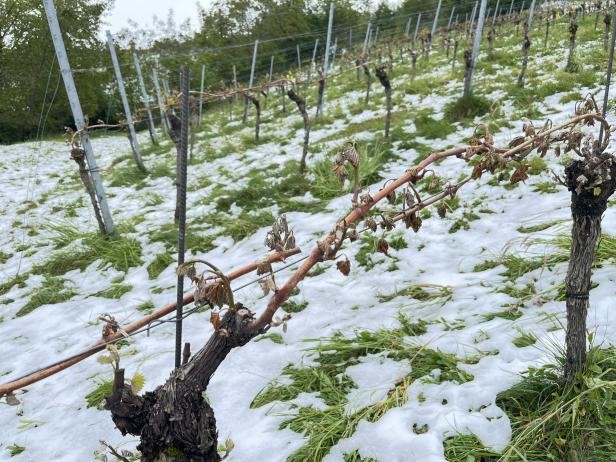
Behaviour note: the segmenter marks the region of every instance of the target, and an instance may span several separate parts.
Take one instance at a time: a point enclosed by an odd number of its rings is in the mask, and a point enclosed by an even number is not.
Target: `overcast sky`
[[[106,19],[107,23],[105,27],[115,33],[128,25],[128,19],[134,20],[141,26],[145,26],[152,25],[152,19],[155,14],[160,19],[166,19],[170,9],[173,9],[176,24],[181,24],[186,18],[191,18],[191,24],[193,28],[197,27],[199,23],[197,13],[197,3],[200,3],[205,8],[213,2],[213,0],[115,0],[111,13]],[[402,0],[387,0],[390,5],[398,5]],[[377,4],[378,0],[359,0],[360,2],[369,1],[373,6]]]
[[[191,18],[191,23],[194,28],[198,25],[197,8],[197,0],[115,0],[111,13],[106,19],[108,28],[113,32],[117,32],[128,25],[128,19],[132,19],[142,26],[148,25],[152,25],[152,17],[155,15],[162,19],[166,18],[170,9],[173,9],[175,17],[176,24],[182,23],[187,18]],[[198,0],[205,8],[208,4],[209,0]]]

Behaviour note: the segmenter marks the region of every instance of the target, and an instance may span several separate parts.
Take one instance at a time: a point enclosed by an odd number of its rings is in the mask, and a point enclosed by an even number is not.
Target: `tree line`
[[[299,45],[303,65],[308,65],[312,57],[315,39],[319,39],[318,58],[323,56],[329,8],[329,0],[217,0],[207,9],[199,9],[196,29],[190,29],[186,23],[176,24],[171,13],[166,21],[155,19],[151,27],[141,28],[134,24],[115,35],[131,105],[141,106],[131,53],[136,52],[141,56],[146,84],[152,94],[151,68],[157,65],[160,77],[169,79],[172,90],[178,88],[180,64],[188,64],[191,69],[191,87],[198,90],[202,64],[206,64],[206,88],[217,89],[230,85],[234,78],[233,69],[234,64],[238,82],[245,85],[249,75],[253,49],[251,43],[259,39],[255,79],[259,81],[268,77],[271,56],[274,56],[274,74],[282,74],[297,66],[297,45]],[[70,109],[56,60],[42,3],[28,0],[6,0],[0,3],[0,90],[4,101],[0,108],[0,144],[35,139],[44,129],[45,133],[61,133],[64,126],[73,126]],[[84,112],[91,119],[114,123],[124,118],[103,32],[114,0],[55,0],[58,16],[71,66],[78,70],[74,75]],[[351,0],[335,0],[334,32],[339,51],[363,43],[368,21],[379,31],[380,37],[402,32],[410,15],[422,11],[422,26],[429,29],[438,0],[406,0],[394,8],[382,1],[377,5]],[[474,3],[442,0],[440,23],[446,22],[453,4],[462,17],[473,8]]]

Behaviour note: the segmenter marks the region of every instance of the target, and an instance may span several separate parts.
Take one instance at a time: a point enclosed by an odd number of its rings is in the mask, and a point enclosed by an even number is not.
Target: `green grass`
[[[445,440],[444,444],[445,458],[448,462],[495,462],[499,460],[498,454],[484,447],[475,435],[465,435],[459,434]]]
[[[521,226],[517,228],[518,232],[526,234],[538,232],[545,230],[563,222],[559,220],[555,220],[549,222],[528,226]]]
[[[153,301],[149,300],[142,303],[136,307],[137,310],[141,312],[147,314],[151,314],[154,310],[155,307]]]
[[[288,301],[284,303],[281,307],[285,312],[290,313],[297,313],[302,311],[306,309],[308,305],[308,301],[302,301],[288,300]]]
[[[479,220],[481,217],[470,211],[464,211],[461,218],[457,219],[449,229],[448,232],[451,233],[455,233],[461,230],[470,230],[470,222],[473,221]]]
[[[568,255],[560,254],[549,254],[539,257],[525,258],[517,255],[507,254],[502,258],[501,262],[506,268],[506,270],[500,274],[513,281],[527,273],[542,268],[550,268],[559,263],[568,262]]]
[[[531,332],[526,333],[519,330],[518,331],[521,335],[515,338],[512,342],[516,347],[521,348],[527,347],[533,345],[537,342],[537,337]]]
[[[156,255],[154,259],[146,268],[148,273],[149,279],[155,279],[168,267],[176,261],[167,253],[161,253]]]
[[[551,194],[556,193],[559,191],[558,187],[555,183],[551,182],[540,182],[532,185],[533,187],[533,191],[535,192],[539,192],[545,194]]]
[[[320,275],[324,273],[328,269],[328,265],[322,264],[318,264],[313,267],[313,269],[305,276],[308,277],[315,277]]]
[[[347,393],[356,386],[349,377],[342,374],[339,368],[332,366],[324,367],[320,366],[300,368],[286,366],[281,375],[292,383],[286,384],[276,381],[271,383],[257,395],[251,404],[251,408],[257,408],[275,401],[289,401],[296,398],[302,392],[310,393],[314,392],[330,406],[345,400]]]
[[[616,259],[616,237],[605,233],[600,236],[595,255],[595,265],[600,264],[605,261]],[[546,240],[538,239],[535,242],[542,245],[543,243],[554,246],[555,248],[559,249],[559,253],[553,257],[562,261],[568,261],[571,245],[571,237],[566,234],[559,234],[551,239]]]
[[[501,264],[499,261],[491,260],[487,260],[474,266],[473,271],[474,272],[480,272],[495,268]]]
[[[379,239],[376,235],[372,234],[364,233],[359,242],[359,248],[355,256],[355,259],[359,265],[368,271],[372,269],[380,262],[383,257],[388,258],[382,254],[377,252],[377,243]]]
[[[96,296],[113,299],[119,299],[125,294],[129,292],[133,289],[133,286],[126,284],[113,284],[108,288],[98,292],[94,294]]]
[[[319,354],[315,359],[319,365],[302,368],[290,366],[283,371],[284,382],[273,381],[255,397],[250,407],[260,407],[276,401],[289,401],[304,393],[316,393],[327,405],[326,409],[303,407],[289,415],[281,424],[281,428],[288,428],[306,437],[306,443],[286,460],[293,462],[321,460],[338,441],[352,435],[360,421],[376,422],[390,409],[403,405],[408,400],[407,389],[416,380],[434,383],[451,380],[461,383],[474,379],[471,375],[458,369],[457,364],[460,360],[452,355],[423,348],[405,341],[406,330],[419,334],[425,332],[425,324],[405,322],[398,329],[359,332],[355,337],[347,338],[339,334],[331,338],[317,339],[318,343],[309,350]],[[356,364],[359,358],[368,354],[377,354],[384,352],[393,359],[409,361],[411,367],[409,373],[393,385],[383,400],[349,414],[346,410],[348,392],[356,385],[343,372],[349,365]],[[348,460],[359,461],[358,454],[351,453]],[[440,370],[440,374],[431,374],[436,369]]]
[[[278,333],[270,333],[265,335],[259,336],[256,340],[255,338],[255,342],[257,342],[265,340],[270,340],[274,343],[279,344],[284,344],[284,340],[282,335]]]
[[[467,120],[484,115],[490,111],[491,104],[488,100],[479,96],[471,95],[466,97],[462,97],[446,105],[444,109],[446,119],[451,122],[455,122]]]
[[[150,192],[145,195],[145,205],[148,206],[156,206],[161,204],[165,201],[164,200],[159,194],[152,192]]]
[[[13,444],[6,447],[6,448],[9,453],[10,457],[13,457],[20,454],[26,450],[26,447],[20,445],[16,443]]]
[[[233,203],[245,210],[259,210],[276,204],[282,213],[289,211],[316,211],[322,206],[318,202],[314,203],[298,201],[292,198],[299,196],[304,196],[311,188],[311,183],[307,177],[299,174],[299,162],[291,161],[285,164],[281,171],[274,173],[270,170],[253,170],[246,175],[247,182],[246,186],[240,189],[218,190],[215,195],[217,211],[227,212]]]
[[[416,135],[429,139],[443,139],[456,131],[456,127],[452,125],[449,121],[445,119],[437,120],[433,119],[429,114],[422,113],[415,117],[414,121],[416,129]]]
[[[172,223],[166,223],[148,232],[150,242],[161,242],[169,252],[176,251],[178,240],[178,229],[176,224]],[[195,252],[206,253],[214,248],[212,242],[216,236],[206,236],[194,230],[188,225],[188,230],[185,237],[185,246],[186,250],[191,250]],[[161,269],[155,265],[154,269]]]
[[[403,288],[399,289],[392,293],[385,295],[379,295],[378,298],[379,302],[383,303],[391,301],[398,297],[403,297],[425,302],[428,301],[444,299],[447,300],[451,299],[453,291],[449,287],[413,284],[411,284]]]
[[[364,458],[361,457],[358,450],[356,450],[350,453],[344,454],[344,457],[343,462],[378,462],[376,459],[368,457]]]
[[[147,185],[146,180],[150,178],[154,179],[162,177],[167,177],[171,179],[175,178],[175,173],[169,165],[160,162],[147,165],[148,171],[147,173],[137,167],[134,161],[128,160],[112,167],[108,175],[109,181],[109,185],[113,187],[133,187],[138,191]]]
[[[493,268],[499,265],[505,266],[505,271],[499,274],[506,277],[509,281],[514,281],[525,274],[535,270],[545,268],[550,269],[556,264],[568,262],[571,243],[571,237],[565,234],[560,234],[548,239],[540,239],[528,240],[530,245],[537,244],[551,246],[556,250],[552,253],[547,253],[542,256],[525,257],[509,253],[496,260],[488,260],[475,266],[474,271],[478,272]],[[595,255],[595,265],[599,265],[606,261],[616,259],[616,237],[604,233],[600,238]],[[560,223],[560,221],[556,221],[525,228],[525,227],[518,228],[518,232],[528,233],[543,230]]]
[[[57,250],[45,261],[34,266],[32,270],[32,274],[42,274],[52,276],[60,276],[71,270],[78,269],[82,271],[96,260],[100,260],[98,270],[110,267],[126,273],[130,268],[139,266],[143,263],[141,259],[142,250],[141,245],[137,239],[128,237],[125,233],[131,230],[127,227],[120,226],[113,236],[108,237],[96,232],[85,232],[68,225],[56,225],[49,228],[56,234],[51,238]]]
[[[577,91],[573,91],[573,92],[567,94],[562,97],[561,98],[559,102],[562,104],[564,104],[575,101],[575,102],[584,100],[583,99],[583,95],[579,92]]]
[[[86,395],[85,400],[86,398],[87,408],[91,408],[94,407],[100,410],[103,410],[104,400],[106,397],[111,395],[113,388],[113,380],[97,380],[96,384],[96,388]]]
[[[262,228],[271,226],[274,222],[274,216],[269,212],[262,212],[250,213],[244,210],[236,217],[223,213],[211,214],[201,218],[209,227],[213,227],[222,228],[218,235],[231,237],[234,241],[238,242],[252,235]]]
[[[66,288],[64,279],[57,277],[48,277],[44,279],[41,287],[32,290],[28,302],[16,313],[16,317],[24,316],[43,305],[62,303],[70,299],[78,293],[71,288]]]
[[[382,179],[381,172],[383,166],[392,161],[397,159],[389,145],[381,141],[369,143],[358,143],[358,149],[360,156],[360,185],[365,186],[376,182]],[[310,169],[310,173],[313,179],[310,189],[312,195],[323,200],[328,200],[350,192],[352,191],[352,174],[349,169],[351,176],[343,189],[332,173],[334,163],[333,160],[337,151],[337,149],[323,159],[314,163]]]
[[[17,275],[2,283],[0,283],[0,295],[3,295],[7,293],[16,285],[20,288],[24,288],[26,286],[26,282],[29,277],[29,273],[24,273]]]
[[[13,255],[12,253],[8,253],[6,252],[0,251],[0,264],[5,264]]]
[[[596,462],[613,460],[616,453],[616,402],[614,398],[616,390],[616,349],[611,348],[603,350],[593,347],[588,354],[588,370],[569,385],[562,381],[560,373],[564,360],[561,356],[555,363],[538,369],[531,368],[520,383],[498,395],[496,403],[510,417],[513,433],[512,440],[501,456],[503,460],[537,462],[549,460],[571,462],[575,461]]]
[[[497,318],[513,321],[521,317],[523,313],[519,310],[517,306],[510,307],[504,310],[481,315],[484,321],[491,321]]]

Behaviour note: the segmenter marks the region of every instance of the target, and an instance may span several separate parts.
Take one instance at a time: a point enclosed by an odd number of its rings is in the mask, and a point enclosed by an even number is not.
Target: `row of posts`
[[[58,22],[53,0],[44,0],[44,5],[67,92],[73,113],[77,129],[80,133],[82,145],[85,151],[103,218],[106,224],[105,229],[108,234],[113,233],[113,222],[107,204],[103,187],[87,132],[84,126],[84,119]],[[137,137],[132,114],[129,104],[123,79],[112,36],[108,30],[107,41],[128,127],[130,142],[136,163],[140,169],[145,170],[141,154],[141,148]],[[142,99],[147,116],[147,123],[152,143],[156,145],[158,141],[148,95],[145,85],[138,56],[135,52],[133,58]],[[330,67],[331,39],[335,3],[331,1],[328,22],[327,37],[324,56],[323,77],[325,80]],[[168,117],[164,109],[165,105],[160,87],[156,67],[152,71],[163,132],[168,132],[170,127]],[[487,0],[481,0],[479,19],[473,52],[473,65],[476,62]],[[253,87],[258,46],[260,41],[255,40],[248,89]],[[202,118],[204,85],[205,81],[205,65],[202,65],[199,105],[199,125]],[[435,35],[441,8],[442,0],[439,0],[432,25],[431,34]],[[363,46],[364,54],[372,35],[371,25],[369,21]],[[418,13],[413,40],[416,41],[421,21],[422,13]],[[323,113],[324,96],[319,102],[317,110],[318,115]],[[318,44],[318,38],[315,43],[311,64],[314,66]],[[447,28],[450,28],[456,7],[452,6]],[[474,23],[478,0],[471,14],[471,28]],[[274,55],[270,63],[269,82],[271,83],[273,71]],[[245,99],[243,121],[247,121],[248,104]],[[411,17],[406,24],[405,34],[408,38],[411,25]],[[298,68],[301,68],[301,58],[299,45],[297,45]],[[162,86],[167,95],[170,91],[168,83],[165,79]],[[498,0],[492,20],[493,25],[496,18],[500,0]],[[529,15],[529,24],[532,19],[535,0],[533,0]],[[515,0],[511,0],[508,16],[512,15]],[[237,89],[236,69],[233,65],[234,84]],[[352,27],[349,31],[349,45],[352,46]],[[378,27],[374,39],[378,34]]]
[[[114,225],[89,137],[73,76],[66,52],[53,0],[43,0],[45,10],[55,50],[77,130],[78,130],[104,223],[105,233],[111,235],[114,231]],[[178,264],[182,264],[184,259],[185,223],[186,219],[186,187],[189,103],[189,75],[187,66],[183,66],[181,74],[181,130],[178,156],[179,208]],[[137,165],[145,170],[122,75],[111,34],[107,31],[107,40],[129,131],[131,145]],[[465,83],[464,95],[470,92],[473,69],[476,63],[485,20],[491,13],[486,14],[487,0],[476,1],[471,16],[471,28],[478,11],[478,22],[473,45],[470,78]],[[159,144],[138,56],[134,53],[133,58],[141,94],[147,115],[148,127],[153,144]],[[176,326],[176,352],[175,357],[176,367],[179,367],[181,358],[183,303],[183,278],[178,276]],[[334,10],[334,2],[330,4],[323,70],[324,88],[328,73]],[[153,68],[153,77],[163,130],[168,132],[171,128],[160,89],[157,71]],[[606,111],[616,35],[616,20],[613,33],[603,111],[604,116]],[[253,87],[256,60],[259,41],[255,40],[248,91]],[[205,64],[201,70],[201,78],[199,108],[199,122],[201,124],[205,78]],[[439,0],[431,31],[433,37],[436,31],[442,0]],[[371,36],[371,25],[369,21],[363,45],[364,54]],[[531,0],[527,22],[529,30],[534,11],[535,0]],[[414,33],[414,41],[416,40],[421,17],[419,12]],[[318,115],[323,113],[324,92],[317,109]],[[498,0],[492,19],[493,27],[498,12],[500,1]],[[409,37],[411,22],[409,17],[405,30],[405,36]],[[274,60],[273,55],[270,64],[269,82],[271,83]],[[450,28],[455,9],[454,5],[450,14],[447,28]],[[313,52],[312,61],[314,65],[318,43],[317,39]],[[301,70],[301,59],[299,46],[297,47],[298,66]],[[246,123],[248,106],[246,98],[243,118]],[[235,66],[233,66],[234,84],[237,89],[237,78]],[[168,82],[163,80],[164,91],[169,94]],[[509,8],[508,17],[512,14],[514,1],[512,0]],[[352,45],[352,27],[349,34],[350,45]],[[375,41],[378,34],[378,27],[375,34]]]

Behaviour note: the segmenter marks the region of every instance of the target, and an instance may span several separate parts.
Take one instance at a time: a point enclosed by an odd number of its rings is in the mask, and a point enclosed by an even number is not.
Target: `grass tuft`
[[[424,302],[429,301],[442,299],[449,300],[453,293],[451,288],[443,286],[429,285],[411,284],[408,286],[398,290],[390,294],[377,296],[380,303],[388,302],[398,297],[405,297]]]
[[[447,439],[444,443],[445,457],[448,462],[495,462],[500,459],[498,454],[484,447],[475,435],[465,435],[459,434]]]
[[[167,253],[161,253],[156,255],[153,261],[147,266],[147,271],[150,280],[155,279],[169,266],[176,261]]]
[[[445,117],[451,122],[456,122],[475,118],[475,117],[484,115],[490,111],[491,105],[489,101],[485,98],[473,95],[462,97],[450,103],[445,106]]]
[[[513,431],[512,441],[501,456],[501,460],[539,462],[547,460],[596,462],[613,460],[616,453],[616,403],[613,398],[616,391],[616,348],[602,349],[593,346],[588,355],[588,369],[571,384],[564,384],[560,374],[564,361],[562,357],[557,359],[556,363],[537,369],[529,369],[520,383],[498,395],[495,403],[509,415]]]
[[[113,284],[108,288],[98,292],[93,295],[105,298],[114,299],[119,299],[125,294],[129,292],[133,289],[133,286],[126,284]]]
[[[20,317],[28,314],[41,306],[45,305],[61,303],[67,301],[77,294],[73,289],[65,287],[65,280],[57,277],[47,277],[40,288],[35,289],[31,292],[29,301],[16,313],[16,317]]]
[[[41,274],[53,276],[60,276],[71,270],[78,269],[82,271],[95,261],[100,260],[98,269],[111,267],[119,271],[126,272],[132,267],[138,267],[143,263],[141,259],[142,250],[141,245],[137,239],[131,237],[127,237],[125,233],[132,230],[120,225],[115,235],[108,237],[96,232],[87,232],[81,231],[72,226],[64,225],[54,225],[49,228],[56,233],[51,239],[57,250],[46,262],[35,265],[31,271],[35,274]]]

